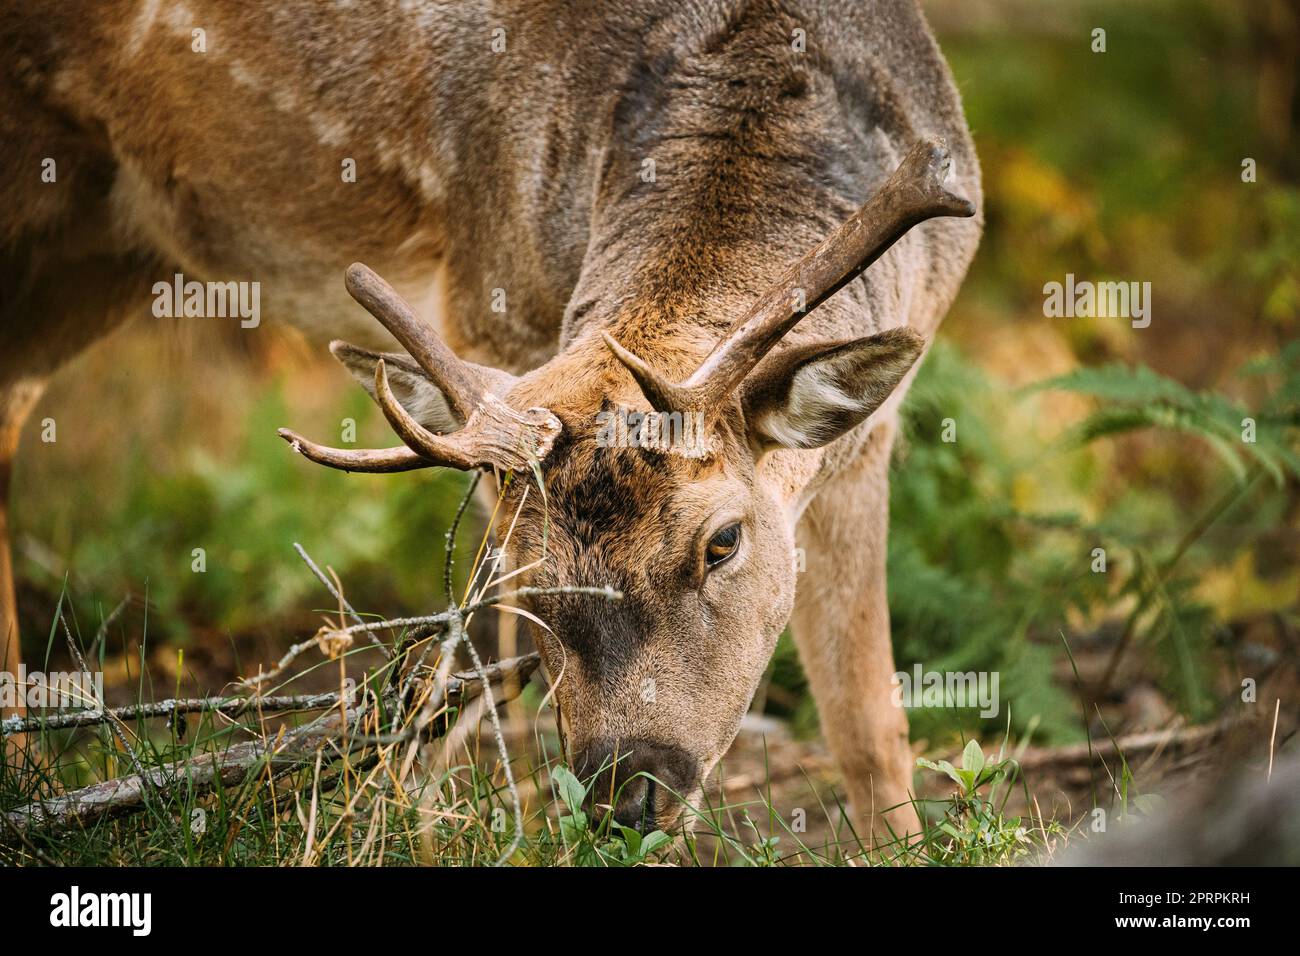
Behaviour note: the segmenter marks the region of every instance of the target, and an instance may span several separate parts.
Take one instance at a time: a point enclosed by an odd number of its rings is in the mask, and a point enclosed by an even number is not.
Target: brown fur
[[[613,754],[632,741],[687,792],[726,750],[790,609],[802,654],[860,819],[883,831],[876,809],[898,801],[911,779],[903,714],[891,709],[880,676],[893,670],[883,586],[888,436],[905,384],[866,423],[820,450],[757,453],[739,395],[724,417],[722,456],[706,461],[594,446],[592,416],[608,403],[645,404],[597,336],[604,329],[669,374],[686,372],[769,281],[866,199],[918,136],[945,136],[955,155],[958,188],[980,203],[978,165],[947,69],[913,0],[648,0],[625,4],[539,0],[332,4],[300,0],[256,6],[227,0],[34,0],[0,20],[0,279],[0,435],[15,435],[31,396],[59,364],[131,313],[148,317],[148,286],[179,269],[194,279],[260,280],[266,319],[371,344],[373,326],[346,297],[339,277],[349,261],[365,260],[414,301],[463,357],[523,375],[509,397],[515,407],[548,406],[567,423],[565,442],[547,461],[551,561],[534,577],[548,583],[612,583],[628,590],[626,605],[596,612],[579,600],[538,601],[537,612],[558,622],[542,644],[577,749]],[[978,242],[979,222],[926,222],[796,329],[782,350],[908,326],[929,338],[951,301]],[[698,576],[698,540],[713,515],[729,507],[745,520],[744,559]],[[540,549],[539,495],[516,530],[518,561]],[[790,563],[796,528],[810,567],[797,581]],[[0,625],[13,632],[12,598],[0,590]],[[57,159],[59,183],[39,182],[42,158]],[[343,158],[357,160],[358,183],[340,182]],[[205,29],[208,53],[191,52],[191,28]],[[490,51],[495,27],[505,28],[507,52]],[[492,312],[493,289],[505,289],[507,312]],[[791,50],[794,29],[806,30],[807,53]],[[644,706],[641,686],[654,679],[656,705]],[[655,182],[642,181],[643,160],[654,159]]]

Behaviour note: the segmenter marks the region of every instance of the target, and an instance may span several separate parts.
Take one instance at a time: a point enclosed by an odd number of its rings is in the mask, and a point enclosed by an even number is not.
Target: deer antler
[[[463,428],[447,436],[436,435],[424,427],[396,400],[388,381],[385,363],[381,358],[375,368],[375,394],[382,411],[406,447],[348,450],[320,446],[285,428],[278,434],[309,460],[337,469],[358,472],[393,472],[440,466],[468,470],[477,468],[520,469],[547,455],[561,429],[560,421],[543,407],[517,412],[489,390],[481,376],[441,341],[389,284],[363,264],[353,263],[346,272],[345,283],[351,295],[385,326],[442,392],[453,412],[465,423]]]
[[[602,333],[607,346],[634,377],[648,401],[657,412],[702,412],[711,417],[719,412],[723,400],[796,323],[871,265],[916,224],[940,216],[969,217],[976,213],[972,201],[947,189],[944,184],[951,170],[951,157],[943,139],[923,139],[916,144],[876,194],[834,232],[793,265],[749,308],[692,374],[680,384],[669,380],[640,358],[620,345],[607,333]]]
[[[445,395],[452,410],[463,422],[467,422],[487,389],[478,374],[461,360],[432,330],[385,280],[364,264],[354,263],[345,271],[345,286],[354,299],[371,313],[401,344]]]

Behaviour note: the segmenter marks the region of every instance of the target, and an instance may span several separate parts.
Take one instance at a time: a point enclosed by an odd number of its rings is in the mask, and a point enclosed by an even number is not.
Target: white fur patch
[[[832,362],[819,362],[802,367],[792,378],[786,406],[770,411],[759,419],[758,427],[776,443],[786,447],[807,447],[824,443],[828,418],[839,419],[843,413],[855,414],[870,412],[870,397],[849,395],[836,384]]]
[[[142,0],[131,25],[126,49],[129,57],[133,58],[141,53],[145,43],[159,15],[161,0]]]

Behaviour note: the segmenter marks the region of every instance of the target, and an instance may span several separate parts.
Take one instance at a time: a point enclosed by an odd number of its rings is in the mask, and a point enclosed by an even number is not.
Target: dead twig
[[[272,670],[247,679],[236,686],[252,690],[281,675],[297,657],[306,651],[318,646],[323,638],[371,632],[391,628],[412,628],[426,636],[433,631],[449,624],[454,616],[466,616],[476,610],[495,606],[518,597],[549,594],[586,594],[604,597],[610,600],[621,600],[622,593],[609,587],[581,587],[572,586],[549,588],[521,588],[510,594],[486,597],[464,608],[432,615],[386,619],[356,624],[334,631],[322,630],[312,637],[291,647]]]
[[[313,574],[325,586],[340,605],[358,625],[364,624],[363,620],[330,579],[321,570],[307,553],[300,543],[295,542],[293,546],[295,551],[307,565]],[[391,658],[392,652],[377,636],[368,633],[369,639],[387,658]]]

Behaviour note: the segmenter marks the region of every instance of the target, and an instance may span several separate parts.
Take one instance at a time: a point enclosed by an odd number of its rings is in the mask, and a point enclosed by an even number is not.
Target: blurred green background
[[[1300,165],[1296,152],[1300,4],[1291,0],[1052,2],[933,0],[924,4],[954,71],[983,162],[987,203],[986,237],[967,284],[909,398],[893,481],[890,593],[899,668],[999,671],[1013,727],[1050,742],[1082,738],[1079,689],[1114,732],[1212,718],[1240,701],[1242,678],[1258,680],[1261,702],[1295,690],[1300,582],[1300,349]],[[165,670],[182,646],[190,668],[205,660],[216,684],[233,677],[246,653],[284,648],[314,630],[329,601],[290,548],[295,540],[338,573],[357,608],[396,615],[439,610],[443,535],[466,478],[429,472],[392,477],[350,476],[301,464],[274,434],[283,424],[328,441],[354,418],[360,443],[392,444],[382,417],[331,359],[288,334],[233,335],[193,322],[160,335],[156,325],[128,328],[60,373],[25,434],[14,486],[20,607],[28,660],[40,660],[64,586],[85,635],[128,593],[133,603],[110,631],[124,681],[147,633],[145,656]],[[1151,327],[1134,330],[1126,320],[1044,318],[1043,285],[1071,274],[1091,280],[1149,281],[1154,289]],[[817,721],[791,644],[785,637],[755,705],[811,734]],[[1006,712],[984,727],[974,710],[946,708],[913,712],[913,737],[941,740],[1005,725]],[[40,441],[43,418],[58,422],[58,442]],[[957,441],[941,441],[943,419],[956,422]],[[1106,52],[1092,52],[1095,28],[1106,30]],[[193,572],[193,548],[204,548],[206,571]],[[1243,160],[1255,160],[1256,182],[1243,182]],[[1256,420],[1255,442],[1242,440],[1245,417]],[[1105,549],[1106,572],[1094,571],[1096,548]],[[461,535],[463,552],[478,546],[477,534]],[[1075,652],[1081,689],[1064,650]]]

